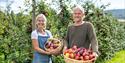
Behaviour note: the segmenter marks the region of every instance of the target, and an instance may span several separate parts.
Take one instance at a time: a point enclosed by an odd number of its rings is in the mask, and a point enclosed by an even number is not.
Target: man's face
[[[73,18],[74,22],[78,22],[83,20],[83,17],[84,15],[80,9],[76,9],[74,10],[73,11]]]

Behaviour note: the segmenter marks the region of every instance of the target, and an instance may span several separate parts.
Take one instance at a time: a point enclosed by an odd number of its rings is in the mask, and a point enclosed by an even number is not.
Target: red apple
[[[76,56],[80,56],[80,55],[79,51],[76,55]]]
[[[83,60],[83,56],[80,56],[80,59]]]
[[[88,49],[88,53],[91,54],[93,54],[92,50]]]
[[[68,49],[69,54],[70,53],[73,53],[73,50],[72,49]]]
[[[52,42],[50,46],[53,47],[54,45]]]
[[[82,49],[84,54],[84,52],[86,52],[88,51],[84,48]]]
[[[83,52],[82,56],[89,55],[89,53],[87,52]]]
[[[66,55],[66,53],[69,53],[67,48],[64,52],[64,55]]]
[[[92,54],[89,55],[89,60],[93,59],[94,58],[96,57]]]
[[[54,44],[53,47],[55,49],[59,46],[56,44]]]
[[[81,49],[82,48],[79,48],[75,50],[76,55]]]
[[[79,51],[83,48],[79,48],[77,50]]]
[[[82,49],[79,51],[80,55],[84,54],[83,53],[83,50]]]
[[[50,48],[50,45],[47,43],[45,46],[47,49]]]
[[[74,50],[78,49],[77,48],[77,46],[75,45],[71,48]]]
[[[47,42],[46,45],[49,46],[51,45],[51,42]]]
[[[84,61],[89,60],[89,56],[88,55],[85,55],[84,57],[83,55],[83,59],[86,60]]]
[[[52,47],[50,47],[50,49],[55,49]]]
[[[76,60],[80,60],[80,57],[76,55],[75,58]]]

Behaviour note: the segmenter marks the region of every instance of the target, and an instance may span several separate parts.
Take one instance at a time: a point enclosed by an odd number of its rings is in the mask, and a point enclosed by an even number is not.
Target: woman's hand
[[[52,53],[48,51],[44,52],[48,55],[52,55]]]
[[[58,52],[50,51],[46,51],[44,52],[48,55],[53,55],[57,53]]]
[[[60,53],[60,51],[61,50],[57,49],[53,51],[51,51],[49,52],[53,55],[59,55]]]

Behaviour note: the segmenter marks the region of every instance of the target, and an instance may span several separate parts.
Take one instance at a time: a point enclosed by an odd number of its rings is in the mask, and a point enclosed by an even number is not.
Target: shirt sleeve
[[[97,40],[96,35],[93,24],[92,23],[88,23],[88,36],[91,43],[91,47],[93,51],[99,53],[98,50],[98,44]]]
[[[36,31],[33,31],[31,34],[31,39],[38,39],[38,35]]]

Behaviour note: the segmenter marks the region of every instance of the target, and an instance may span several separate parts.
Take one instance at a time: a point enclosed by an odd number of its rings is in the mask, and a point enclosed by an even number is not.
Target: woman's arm
[[[39,45],[37,39],[32,39],[32,41],[33,49],[38,52],[44,54],[50,55],[51,53],[40,48],[39,49]]]

